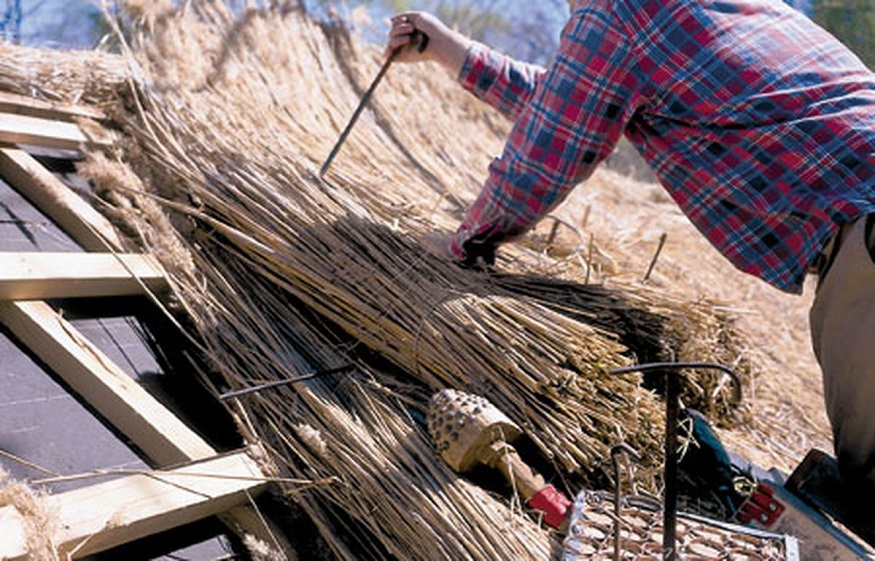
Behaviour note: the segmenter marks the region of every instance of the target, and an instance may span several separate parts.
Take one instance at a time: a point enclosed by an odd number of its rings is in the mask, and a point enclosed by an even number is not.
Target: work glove
[[[485,243],[472,237],[463,244],[463,248],[466,257],[463,261],[459,262],[462,267],[480,271],[489,271],[494,267],[496,256],[496,245],[489,243]]]

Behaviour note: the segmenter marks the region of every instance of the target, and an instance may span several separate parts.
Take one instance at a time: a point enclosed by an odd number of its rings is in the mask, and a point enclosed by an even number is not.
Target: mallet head
[[[446,388],[434,395],[431,400],[427,417],[429,434],[442,457],[457,472],[464,473],[483,461],[490,445],[499,440],[511,442],[522,434],[521,428],[484,397]]]

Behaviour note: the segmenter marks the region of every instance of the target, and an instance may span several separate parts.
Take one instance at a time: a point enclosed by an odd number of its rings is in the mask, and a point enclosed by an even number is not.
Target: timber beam
[[[114,228],[106,217],[49,171],[37,160],[25,151],[15,148],[0,148],[0,176],[36,207],[56,223],[65,233],[87,250],[92,251],[122,251],[123,244]]]
[[[56,529],[51,541],[63,558],[79,557],[96,553],[148,536],[225,512],[237,506],[246,504],[268,484],[255,462],[242,451],[173,469],[141,473],[38,499]],[[0,509],[0,559],[15,561],[33,559],[27,537],[29,531],[52,531],[48,528],[34,528],[33,522],[27,519],[29,508],[23,513],[12,503]]]
[[[164,271],[156,260],[150,256],[138,254],[85,253],[67,252],[0,252],[0,300],[30,300],[60,298],[139,295],[149,290],[158,291],[165,289],[167,282]]]
[[[94,126],[88,128],[93,130],[87,134],[79,124],[24,115],[18,115],[6,113],[0,113],[0,143],[15,145],[32,145],[50,148],[73,150],[80,150],[84,147],[107,148],[112,145],[111,137],[102,128]]]
[[[24,302],[0,302],[0,322],[23,344],[113,426],[133,442],[156,465],[165,466],[207,458],[215,455],[215,450],[134,380],[47,304],[41,301]]]

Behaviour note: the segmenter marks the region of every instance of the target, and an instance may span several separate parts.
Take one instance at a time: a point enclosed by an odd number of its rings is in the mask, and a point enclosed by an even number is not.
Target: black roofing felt
[[[108,426],[37,359],[19,345],[9,333],[0,327],[0,466],[16,480],[33,483],[45,478],[91,473],[95,470],[137,470],[149,467],[132,446]],[[116,298],[52,302],[77,329],[120,367],[190,425],[205,427],[205,438],[222,450],[240,444],[217,405],[209,421],[193,413],[186,403],[196,403],[203,409],[203,391],[192,376],[172,376],[173,353],[162,350],[154,313],[148,314],[145,299],[120,299]],[[83,251],[73,240],[4,181],[0,180],[0,251],[30,252],[35,251],[74,252]],[[224,528],[214,520],[209,520],[88,558],[92,560],[115,559],[190,559],[194,560],[228,558],[230,541],[224,534]],[[73,174],[73,165],[65,153],[50,155],[41,152],[37,157],[68,184],[81,189],[83,184]],[[86,477],[44,484],[49,491],[58,493],[100,482],[107,478]]]

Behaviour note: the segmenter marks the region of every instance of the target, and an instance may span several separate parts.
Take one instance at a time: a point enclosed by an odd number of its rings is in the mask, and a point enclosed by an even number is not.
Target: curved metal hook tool
[[[677,559],[676,543],[678,499],[677,476],[678,469],[677,452],[677,435],[680,404],[680,383],[677,375],[666,375],[666,429],[664,446],[665,452],[665,464],[664,475],[665,485],[664,510],[663,559],[673,561]],[[731,369],[721,364],[693,362],[663,362],[637,365],[611,370],[609,374],[623,374],[635,372],[659,372],[679,374],[686,369],[707,369],[718,370],[730,376],[734,383],[733,401],[738,404],[742,398],[740,377]]]

